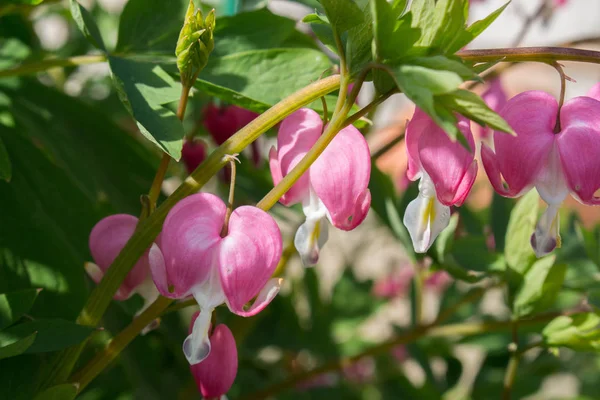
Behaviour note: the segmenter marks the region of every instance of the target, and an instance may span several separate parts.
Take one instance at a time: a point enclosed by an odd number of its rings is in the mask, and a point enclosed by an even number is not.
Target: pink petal
[[[418,145],[420,160],[424,169],[434,183],[437,197],[441,204],[448,206],[461,204],[469,193],[476,176],[477,168],[474,162],[474,155],[473,151],[469,151],[458,141],[452,142],[446,133],[431,120],[425,127],[426,131],[422,134]],[[475,145],[468,121],[461,119],[458,124],[460,130],[473,150]]]
[[[592,205],[600,205],[600,198],[594,196],[595,191],[600,188],[600,101],[587,97],[578,97],[571,100],[564,105],[561,112],[561,124],[562,130],[557,140],[560,157],[569,188],[578,199],[585,204]]]
[[[431,128],[434,127],[433,122],[428,115],[419,108],[416,108],[412,118],[408,123],[406,127],[405,138],[408,160],[408,164],[407,177],[412,181],[419,179],[422,169],[419,153],[419,143],[422,133]]]
[[[249,311],[244,310],[244,305],[261,292],[273,274],[281,257],[282,251],[282,240],[280,231],[274,219],[267,213],[255,207],[243,206],[234,210],[229,221],[228,234],[221,242],[218,247],[218,262],[222,288],[231,311],[237,314],[246,316],[255,314],[262,310],[273,298],[276,291],[268,289]]]
[[[164,273],[158,272],[161,268],[153,266],[153,278],[156,285],[162,295],[172,298],[183,298],[192,294],[192,289],[203,283],[207,278],[213,264],[213,257],[216,245],[221,239],[220,235],[225,217],[226,207],[223,201],[215,195],[204,193],[200,193],[188,197],[177,204],[169,213],[164,223],[161,238],[161,248],[164,261]]]
[[[210,338],[211,346],[211,351],[207,358],[198,364],[190,366],[191,371],[199,390],[204,398],[209,399],[218,398],[228,392],[235,380],[238,366],[238,358],[235,340],[230,330],[226,325],[221,324],[216,326]]]
[[[277,137],[278,146],[276,154],[272,151],[270,155],[270,163],[274,183],[276,184],[296,166],[319,138],[322,132],[323,127],[321,118],[316,112],[310,109],[304,108],[295,112],[286,118],[281,124]],[[280,200],[281,203],[288,206],[301,202],[308,195],[309,185],[309,178],[308,173],[304,173]],[[278,166],[273,160],[278,159]]]
[[[89,241],[89,245],[92,256],[99,269],[105,272],[110,266],[133,234],[137,225],[138,219],[132,215],[122,214],[117,214],[105,218],[98,222],[91,231]],[[130,297],[134,289],[143,282],[149,272],[148,251],[146,251],[126,277],[115,297],[116,300],[124,300]]]
[[[231,106],[233,112],[235,116],[237,124],[237,129],[239,130],[247,125],[260,115],[259,114],[243,108],[236,106]]]
[[[206,144],[201,140],[196,140],[190,141],[186,140],[183,145],[181,158],[188,172],[189,173],[193,172],[205,159],[207,154],[206,148]]]
[[[352,230],[364,220],[370,207],[371,196],[368,187],[371,169],[370,151],[366,141],[361,133],[354,126],[348,126],[339,132],[330,144],[310,168],[310,182],[316,193],[327,209],[333,225],[340,229],[347,230]]]
[[[482,146],[482,160],[487,174],[496,191],[503,196],[512,197],[518,196],[535,184],[535,179],[544,166],[555,139],[553,131],[556,120],[558,106],[556,101],[550,94],[540,91],[528,91],[520,94],[509,100],[500,114],[516,132],[516,137],[500,132],[494,132],[495,155],[487,146]],[[508,189],[504,188],[502,181],[502,176],[508,185]]]
[[[218,107],[211,103],[207,105],[203,112],[203,125],[212,137],[217,145],[220,145],[232,136],[238,129],[237,110],[232,106]]]
[[[590,89],[586,95],[586,96],[594,99],[600,101],[600,83],[597,83]]]

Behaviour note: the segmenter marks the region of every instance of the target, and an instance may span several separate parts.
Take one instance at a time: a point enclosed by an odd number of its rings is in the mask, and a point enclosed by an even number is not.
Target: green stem
[[[165,297],[159,296],[159,298],[137,317],[122,331],[109,342],[104,350],[98,353],[84,368],[79,371],[71,378],[71,382],[78,384],[78,394],[114,360],[127,345],[148,325],[153,322],[157,315],[161,315],[174,300]]]
[[[570,61],[600,64],[600,52],[588,50],[556,47],[524,47],[520,48],[482,49],[461,51],[455,54],[464,60],[477,63],[498,61],[507,62],[536,62],[563,61]]]
[[[0,70],[0,78],[12,76],[18,76],[32,74],[57,67],[64,67],[77,66],[87,64],[98,63],[106,61],[106,56],[102,54],[103,55],[90,55],[78,56],[62,59],[48,59],[36,62],[25,63],[13,68],[4,70]]]
[[[520,355],[515,351],[511,356],[505,373],[504,382],[504,386],[502,398],[504,400],[511,400],[512,387],[514,383],[520,359]]]
[[[482,322],[450,324],[442,326],[428,325],[415,327],[391,340],[372,347],[354,356],[332,361],[320,367],[291,376],[286,380],[260,391],[251,394],[242,398],[242,400],[260,400],[275,396],[279,393],[292,388],[317,376],[331,372],[339,371],[355,363],[362,358],[387,353],[397,346],[413,342],[423,337],[468,336],[510,330],[515,321],[499,321],[497,322]],[[520,326],[530,326],[547,322],[562,314],[558,313],[548,313],[524,320],[519,321]]]
[[[255,119],[212,152],[202,164],[180,185],[178,189],[161,204],[151,216],[140,222],[136,231],[108,270],[99,284],[95,287],[77,320],[78,324],[96,326],[106,310],[118,288],[135,263],[160,232],[163,222],[171,208],[188,195],[195,193],[228,162],[226,155],[239,153],[262,134],[287,116],[303,106],[312,102],[340,87],[340,75],[334,75],[315,82],[293,94],[272,107]],[[61,383],[67,380],[85,344],[81,343],[60,353],[43,384]]]

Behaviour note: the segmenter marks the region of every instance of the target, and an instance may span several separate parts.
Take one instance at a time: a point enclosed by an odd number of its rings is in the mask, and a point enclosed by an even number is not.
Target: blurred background
[[[482,243],[465,243],[455,248],[456,263],[482,279],[470,283],[449,272],[436,270],[436,261],[426,257],[416,267],[393,231],[372,209],[365,223],[352,232],[331,231],[317,267],[304,269],[290,242],[302,218],[299,209],[273,208],[287,244],[280,272],[286,279],[281,295],[256,318],[242,319],[223,311],[218,318],[227,323],[235,334],[240,357],[240,370],[228,398],[237,399],[284,379],[288,374],[309,370],[327,360],[344,359],[392,338],[412,324],[415,297],[412,279],[415,269],[424,271],[423,322],[433,322],[441,308],[450,305],[474,287],[485,284],[485,272],[476,268],[482,247],[491,254],[500,249],[489,231],[495,208],[491,204],[498,201],[481,167],[478,180],[461,214],[462,229],[484,239]],[[459,338],[431,338],[412,344],[395,346],[382,355],[364,357],[350,366],[315,376],[276,396],[283,399],[319,399],[328,397],[350,399],[480,399],[497,398],[508,359],[506,349],[511,339],[506,332]],[[179,349],[195,306],[165,316],[159,330],[136,340],[118,363],[91,385],[80,399],[136,399],[199,398]],[[588,0],[513,0],[494,24],[470,45],[470,49],[522,46],[564,46],[600,50],[600,1]],[[45,125],[28,116],[29,96],[44,98],[51,89],[98,109],[115,125],[99,126],[74,125],[78,129],[126,131],[133,138],[140,138],[134,122],[123,108],[112,85],[106,62],[69,68],[55,68],[32,78],[15,101],[24,120],[30,119],[30,128],[43,137]],[[559,357],[540,351],[528,353],[515,387],[515,399],[600,399],[600,356],[564,350]],[[37,55],[63,57],[94,53],[72,22],[66,1],[47,1],[29,11],[14,13],[0,2],[0,35],[19,38]],[[378,168],[391,181],[400,205],[415,197],[416,187],[407,180],[405,147],[401,138],[415,107],[402,94],[392,96],[362,125]],[[517,65],[501,64],[492,71],[509,98],[525,90],[544,90],[558,97],[561,82],[555,69],[545,64],[530,63]],[[276,130],[272,130],[244,155],[236,193],[238,202],[255,203],[272,185],[265,157],[275,140]],[[220,18],[267,7],[270,12],[297,21],[321,6],[314,0],[227,0],[203,2],[204,9],[215,7],[218,27]],[[478,301],[463,308],[447,322],[510,319],[503,290],[491,289]],[[79,0],[95,18],[108,49],[117,44],[119,17],[128,0]],[[582,251],[574,233],[579,225],[591,230],[600,220],[598,209],[582,206],[570,197],[562,212],[565,247],[575,254]],[[202,139],[209,150],[217,145],[204,123],[208,104],[227,105],[197,90],[193,95],[185,125],[187,134]],[[567,99],[585,94],[600,78],[600,65],[564,62],[565,71],[574,81],[567,83]],[[135,298],[121,304],[113,304],[105,322],[108,329],[95,339],[99,346],[126,325],[141,303]],[[599,282],[597,266],[591,261],[578,261],[579,271],[568,277],[574,290],[560,298],[555,307],[561,309],[579,303],[577,285],[584,281]],[[158,154],[136,141],[136,178],[142,188],[158,162]],[[470,20],[481,19],[505,3],[500,0],[471,1]],[[163,193],[168,196],[186,177],[185,165],[173,165],[163,186]],[[227,177],[220,173],[203,189],[225,196],[227,192]],[[374,90],[366,83],[357,102],[367,105]],[[135,197],[122,202],[119,211],[135,213]],[[46,129],[70,128],[67,116],[51,125]],[[308,25],[298,21],[295,28],[315,39]],[[66,102],[63,109],[76,113],[87,110]],[[0,109],[0,121],[14,118]],[[474,88],[479,94],[487,91],[487,83]],[[506,199],[503,207],[510,211],[514,203]],[[101,117],[88,121],[92,125],[102,123]],[[1,57],[8,58],[15,50],[6,50]]]

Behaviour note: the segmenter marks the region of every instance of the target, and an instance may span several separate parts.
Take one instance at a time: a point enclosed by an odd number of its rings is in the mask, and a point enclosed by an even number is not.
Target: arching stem
[[[221,237],[225,237],[228,233],[228,226],[230,217],[233,210],[234,202],[234,197],[236,174],[236,162],[240,161],[236,158],[238,154],[228,155],[223,158],[230,163],[231,171],[230,189],[229,192],[228,203],[223,226],[221,233]]]

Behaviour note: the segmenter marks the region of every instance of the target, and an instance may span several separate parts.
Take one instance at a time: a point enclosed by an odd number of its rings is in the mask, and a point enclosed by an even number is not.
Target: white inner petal
[[[535,253],[538,258],[542,257],[553,251],[556,247],[560,247],[561,243],[559,232],[559,215],[558,213],[560,205],[549,204],[547,208],[537,224],[534,232],[531,238],[531,244]]]
[[[206,358],[210,354],[211,346],[208,334],[210,326],[213,309],[201,308],[200,313],[194,323],[192,333],[185,338],[183,345],[183,352],[190,365],[198,364]]]
[[[403,221],[411,237],[413,244],[414,250],[419,253],[425,253],[430,247],[441,231],[447,227],[450,219],[450,208],[440,203],[437,198],[434,185],[431,179],[427,174],[423,173],[422,177],[419,183],[419,193],[416,199],[410,202],[406,210]]]
[[[569,189],[567,185],[562,166],[556,145],[555,143],[549,154],[544,166],[536,178],[536,182],[535,186],[542,199],[548,204],[558,205],[563,202],[566,197],[569,193]]]

